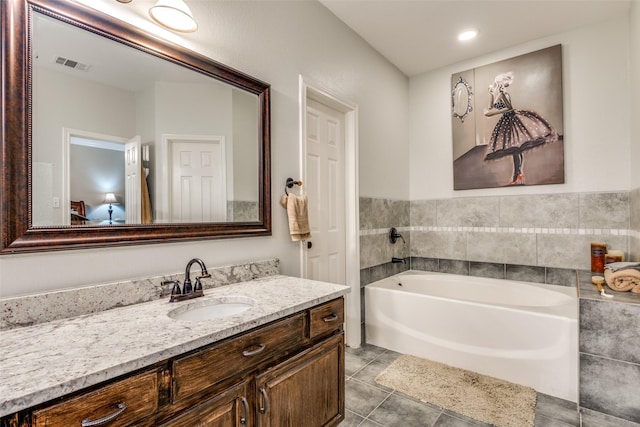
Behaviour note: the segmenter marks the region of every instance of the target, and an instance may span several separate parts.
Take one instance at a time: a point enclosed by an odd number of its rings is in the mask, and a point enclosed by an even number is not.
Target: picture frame
[[[550,47],[451,75],[451,100],[454,190],[459,190],[534,185],[563,184],[565,179],[564,165],[563,93],[562,88],[562,45],[555,45]]]

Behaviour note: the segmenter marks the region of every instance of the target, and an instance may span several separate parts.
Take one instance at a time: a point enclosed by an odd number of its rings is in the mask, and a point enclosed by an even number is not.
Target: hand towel
[[[605,268],[604,275],[607,283],[610,288],[616,291],[631,291],[635,293],[640,293],[640,272],[634,268],[630,268],[622,270],[614,271],[608,268]]]
[[[632,268],[638,270],[640,270],[640,262],[612,262],[614,263],[609,263],[605,265],[605,268],[612,270],[614,272],[621,270],[624,270]]]
[[[308,200],[306,195],[297,195],[290,193],[287,195],[282,197],[280,201],[281,205],[285,206],[284,202],[286,201],[286,205],[290,234],[292,241],[308,240],[311,236],[308,218]]]

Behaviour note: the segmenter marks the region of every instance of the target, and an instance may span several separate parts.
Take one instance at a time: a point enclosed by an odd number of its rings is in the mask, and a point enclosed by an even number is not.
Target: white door
[[[346,283],[345,265],[346,261],[345,234],[345,197],[344,172],[345,168],[344,125],[344,114],[314,100],[308,98],[306,116],[306,174],[304,183],[309,201],[309,218],[312,238],[307,243],[303,258],[305,277],[311,279],[342,284]]]
[[[220,138],[216,140],[193,141],[176,139],[170,142],[171,176],[171,192],[170,205],[172,222],[225,222],[227,217],[226,194],[226,176],[224,139]]]
[[[141,208],[142,192],[141,188],[142,184],[141,177],[142,170],[141,163],[141,139],[139,135],[129,140],[125,145],[125,202],[126,224],[141,224]]]

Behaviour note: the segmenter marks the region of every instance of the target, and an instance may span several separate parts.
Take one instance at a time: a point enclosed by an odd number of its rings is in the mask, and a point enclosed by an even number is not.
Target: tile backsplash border
[[[117,307],[131,305],[169,297],[170,285],[162,287],[161,282],[179,280],[182,284],[184,271],[175,273],[103,284],[99,284],[78,288],[0,299],[0,330],[37,324],[55,320],[99,312]],[[204,290],[279,274],[279,259],[265,260],[226,266],[207,268],[212,277],[201,279]]]
[[[465,260],[409,257],[406,264],[385,263],[377,266],[362,268],[360,272],[360,284],[362,288],[369,284],[408,270],[443,273],[507,280],[575,287],[577,275],[586,271],[567,268],[544,267],[523,265],[478,262]]]
[[[581,270],[590,269],[590,241],[604,241],[610,249],[618,249],[635,259],[640,257],[640,218],[632,213],[640,212],[640,188],[629,192],[565,193],[555,194],[473,197],[435,200],[405,201],[365,198],[360,198],[360,235],[361,269],[389,263],[392,257],[449,259],[465,261]],[[393,245],[388,240],[388,229],[393,226],[401,230],[406,242]]]

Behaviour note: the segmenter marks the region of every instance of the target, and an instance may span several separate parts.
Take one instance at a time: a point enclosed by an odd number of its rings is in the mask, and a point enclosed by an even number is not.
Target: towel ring
[[[285,193],[288,197],[289,192],[288,194],[287,188],[291,189],[294,185],[301,186],[303,185],[302,181],[296,181],[291,178],[287,178],[285,188]]]

